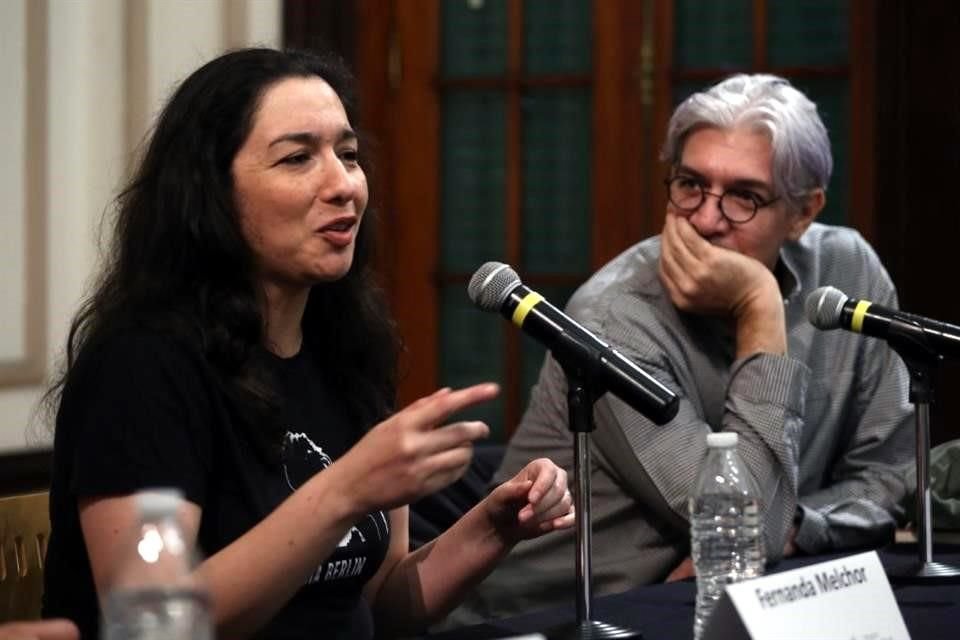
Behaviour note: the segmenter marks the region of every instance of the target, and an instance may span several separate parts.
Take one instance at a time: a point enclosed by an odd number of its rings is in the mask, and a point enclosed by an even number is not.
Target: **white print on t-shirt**
[[[333,462],[332,458],[324,452],[322,448],[311,440],[307,434],[287,431],[285,437],[284,445],[283,468],[285,481],[291,492],[296,491],[297,487],[291,477],[288,461],[293,460],[295,456],[300,456],[307,468],[313,470],[318,463],[321,469],[327,469]],[[356,534],[362,543],[367,541],[355,525],[345,535],[338,544],[338,548],[343,548],[349,545]],[[315,456],[319,460],[310,460]]]
[[[311,476],[319,466],[320,470],[328,468],[333,462],[331,457],[305,433],[287,431],[285,437],[282,467],[285,481],[291,492],[295,491],[307,478],[298,480],[296,470],[287,465],[295,460],[302,461],[305,469]],[[364,555],[351,558],[322,562],[306,583],[311,584],[321,580],[333,580],[354,577],[361,573],[367,560]],[[370,521],[378,539],[382,541],[389,537],[389,522],[383,510],[364,516]],[[357,526],[352,526],[338,544],[339,549],[348,547],[353,543],[366,544],[366,538]]]

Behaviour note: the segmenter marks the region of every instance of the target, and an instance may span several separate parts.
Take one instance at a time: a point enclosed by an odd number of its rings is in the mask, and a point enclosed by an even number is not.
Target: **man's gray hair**
[[[815,104],[783,78],[766,74],[737,74],[701,92],[691,95],[676,108],[670,120],[661,158],[673,165],[679,164],[687,136],[696,130],[706,127],[733,129],[743,127],[768,134],[771,139],[774,189],[793,209],[799,209],[813,190],[827,187],[833,166],[829,137]]]

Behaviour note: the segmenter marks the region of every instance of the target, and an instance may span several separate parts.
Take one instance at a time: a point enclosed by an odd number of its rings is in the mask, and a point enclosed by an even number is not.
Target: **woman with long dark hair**
[[[336,60],[301,52],[248,49],[228,53],[199,68],[180,85],[160,115],[136,174],[117,200],[113,242],[102,277],[70,325],[65,372],[49,394],[57,410],[44,613],[74,619],[84,637],[94,637],[118,542],[135,521],[134,492],[148,487],[175,486],[186,496],[185,524],[206,559],[197,570],[210,591],[221,637],[366,637],[413,632],[446,613],[518,541],[573,524],[566,474],[547,459],[532,461],[518,476],[500,486],[438,539],[411,554],[407,546],[407,504],[458,479],[470,461],[471,443],[489,432],[482,422],[460,421],[438,428],[452,413],[497,395],[495,384],[441,390],[393,413],[398,343],[390,317],[370,272],[372,221],[358,136],[352,127],[351,78]]]

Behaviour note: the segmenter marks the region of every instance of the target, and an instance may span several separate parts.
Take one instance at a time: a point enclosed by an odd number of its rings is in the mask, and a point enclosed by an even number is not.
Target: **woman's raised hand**
[[[457,390],[443,389],[418,400],[372,429],[338,463],[353,481],[347,483],[355,493],[360,513],[402,506],[443,488],[461,477],[469,465],[473,451],[473,442],[490,434],[487,425],[478,421],[462,421],[444,425],[444,421],[452,414],[469,406],[492,399],[499,393],[499,387],[491,382]]]

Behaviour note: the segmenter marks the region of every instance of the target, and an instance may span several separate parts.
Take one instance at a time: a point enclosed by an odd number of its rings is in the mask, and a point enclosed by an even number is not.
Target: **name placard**
[[[876,552],[868,552],[758,578],[728,586],[706,626],[703,640],[730,640],[735,639],[768,640],[788,638],[796,640],[821,640],[832,638],[843,640],[909,640],[909,635],[885,573]]]

